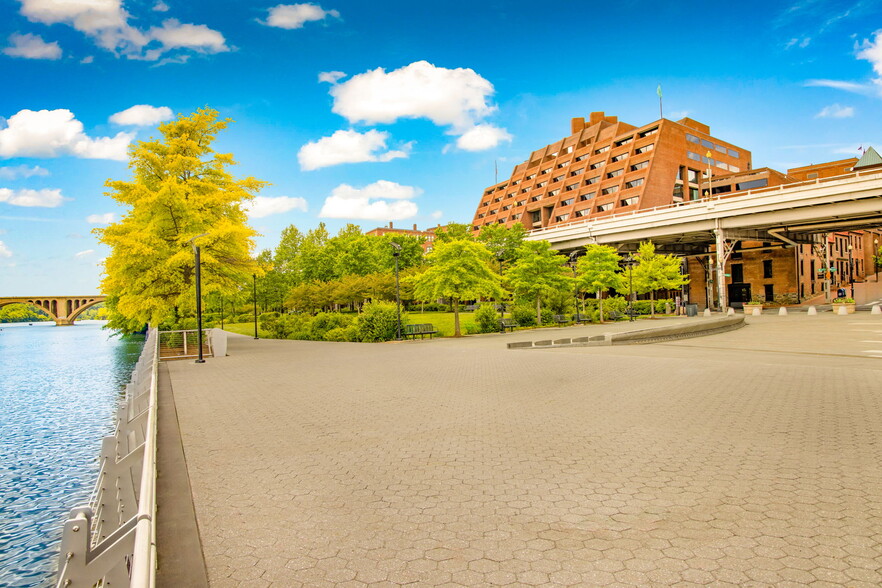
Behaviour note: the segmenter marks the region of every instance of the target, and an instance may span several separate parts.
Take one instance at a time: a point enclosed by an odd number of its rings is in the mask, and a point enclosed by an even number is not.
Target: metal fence
[[[113,435],[104,438],[102,442],[100,473],[88,505],[72,509],[63,529],[60,554],[57,587],[129,586],[133,588],[152,588],[155,583],[156,555],[155,549],[157,392],[159,337],[156,329],[151,329],[126,390],[125,399],[117,411],[117,423]]]
[[[198,330],[179,330],[175,331],[165,331],[159,332],[159,359],[164,360],[196,358],[199,353]],[[212,357],[212,340],[211,333],[212,329],[203,329],[203,357]]]

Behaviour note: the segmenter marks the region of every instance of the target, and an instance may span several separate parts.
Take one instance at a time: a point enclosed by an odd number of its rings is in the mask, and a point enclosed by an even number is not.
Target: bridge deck
[[[745,329],[695,340],[645,346],[517,352],[503,347],[524,334],[371,345],[231,339],[228,358],[168,364],[211,586],[351,586],[404,584],[671,585],[677,582],[774,585],[822,582],[860,587],[881,585],[882,537],[882,406],[878,392],[882,351],[882,318],[866,313],[844,317],[829,314],[751,317]],[[560,337],[593,334],[628,325],[571,327],[549,331]]]

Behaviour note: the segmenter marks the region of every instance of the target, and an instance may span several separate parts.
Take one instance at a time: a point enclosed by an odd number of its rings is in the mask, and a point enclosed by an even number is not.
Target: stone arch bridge
[[[0,297],[0,308],[7,305],[19,303],[31,305],[45,311],[58,326],[73,325],[78,316],[87,309],[106,300],[106,296],[99,295],[97,296],[57,296],[35,297]]]

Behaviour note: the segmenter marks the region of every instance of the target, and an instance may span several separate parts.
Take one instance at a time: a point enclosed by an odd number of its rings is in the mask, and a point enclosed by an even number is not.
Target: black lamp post
[[[850,243],[847,247],[849,259],[849,281],[851,293],[850,295],[853,300],[854,297],[854,275],[853,252],[853,248]],[[849,236],[849,240],[852,238]]]
[[[629,321],[634,321],[633,300],[633,277],[632,273],[633,267],[637,262],[630,253],[623,261],[623,264],[628,268],[629,288],[628,311]]]
[[[579,288],[576,282],[577,276],[577,265],[578,251],[574,251],[569,254],[569,264],[573,272],[574,282],[574,314],[579,314]]]
[[[256,278],[256,274],[253,274],[253,306],[254,328],[254,338],[255,340],[259,339],[258,332],[257,309],[257,299]]]
[[[202,233],[189,240],[194,250],[195,274],[196,300],[198,357],[194,363],[205,363],[203,355],[202,309],[201,282],[201,270],[200,247],[195,244],[195,240],[203,236],[207,235],[207,233]]]
[[[399,260],[401,245],[395,242],[390,241],[390,245],[394,248],[392,254],[394,258],[395,268],[396,290],[397,327],[396,340],[401,341],[401,320],[400,297],[399,266]]]
[[[874,241],[873,259],[874,267],[874,272],[876,275],[876,281],[879,281],[878,271],[879,251],[879,242],[878,238],[875,238]]]

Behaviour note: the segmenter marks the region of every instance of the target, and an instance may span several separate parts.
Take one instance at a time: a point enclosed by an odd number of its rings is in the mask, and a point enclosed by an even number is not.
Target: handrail
[[[156,553],[155,539],[156,487],[156,452],[159,339],[156,329],[150,329],[145,345],[126,388],[126,397],[118,411],[114,434],[103,439],[102,446],[102,463],[95,489],[90,497],[88,505],[72,509],[63,529],[56,587],[106,585],[151,588],[155,587]]]

